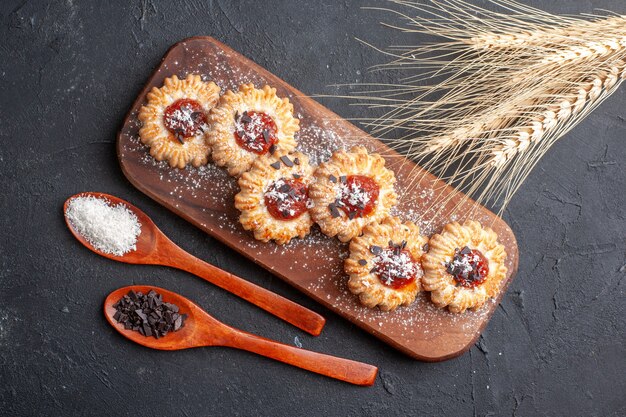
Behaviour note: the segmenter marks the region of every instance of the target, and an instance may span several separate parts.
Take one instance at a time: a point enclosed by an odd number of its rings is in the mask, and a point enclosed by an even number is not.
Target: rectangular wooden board
[[[416,359],[427,361],[438,361],[452,358],[466,351],[477,339],[492,315],[517,269],[518,253],[515,237],[506,223],[487,209],[468,199],[456,213],[471,213],[470,217],[493,228],[506,248],[508,273],[497,299],[490,301],[478,311],[455,315],[434,307],[426,294],[420,294],[413,305],[388,312],[362,307],[347,289],[343,261],[347,255],[347,245],[322,235],[316,227],[306,239],[298,239],[285,246],[259,242],[241,227],[233,201],[238,189],[236,180],[210,163],[204,168],[170,169],[166,163],[154,161],[138,137],[139,123],[137,116],[149,90],[162,85],[164,79],[175,74],[182,78],[189,73],[197,73],[217,83],[224,92],[243,83],[251,82],[260,87],[266,84],[276,88],[279,96],[288,97],[294,106],[295,116],[300,119],[299,150],[309,155],[313,164],[327,159],[334,150],[360,144],[384,156],[388,165],[396,174],[399,203],[393,214],[417,223],[426,236],[439,231],[450,220],[463,220],[464,215],[451,215],[452,209],[464,196],[456,194],[436,213],[426,208],[432,207],[435,196],[451,194],[451,189],[383,144],[248,59],[211,37],[195,37],[183,41],[170,48],[134,103],[118,136],[117,148],[119,161],[124,174],[134,186],[170,210],[278,276],[314,299],[385,342]],[[411,185],[417,177],[419,183]]]

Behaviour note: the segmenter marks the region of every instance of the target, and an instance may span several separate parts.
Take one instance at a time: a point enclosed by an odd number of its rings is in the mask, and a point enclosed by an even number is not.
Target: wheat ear
[[[570,127],[571,122],[583,115],[585,115],[595,108],[603,96],[608,96],[626,77],[626,69],[613,66],[609,73],[600,73],[591,81],[584,83],[572,94],[563,98],[560,102],[551,106],[541,114],[530,120],[525,122],[525,126],[516,126],[511,129],[513,134],[510,138],[504,139],[502,143],[495,146],[492,152],[492,158],[490,162],[497,166],[502,166],[516,155],[525,151],[533,144],[556,132],[561,133],[559,128],[564,125]]]

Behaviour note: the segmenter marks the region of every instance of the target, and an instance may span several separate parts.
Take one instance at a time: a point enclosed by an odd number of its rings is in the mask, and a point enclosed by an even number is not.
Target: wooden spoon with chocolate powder
[[[83,192],[75,195],[67,199],[64,205],[64,214],[67,226],[78,241],[97,254],[116,261],[133,264],[143,264],[169,266],[189,272],[230,292],[293,325],[315,336],[319,335],[325,323],[325,319],[320,315],[300,305],[264,288],[245,280],[197,258],[182,249],[170,240],[164,234],[144,212],[126,201],[111,195],[93,192]],[[89,196],[106,200],[112,205],[123,204],[136,215],[141,225],[141,231],[137,239],[136,249],[121,256],[106,253],[97,249],[74,228],[67,216],[68,203],[74,198]]]
[[[313,372],[357,385],[373,385],[378,371],[376,367],[363,363],[310,351],[277,342],[227,326],[211,316],[194,303],[181,295],[158,287],[135,285],[117,289],[106,297],[104,304],[104,313],[106,318],[113,327],[125,337],[137,343],[150,348],[162,350],[176,350],[208,346],[220,346],[231,347],[248,351],[292,365]],[[162,296],[163,302],[174,304],[179,308],[178,313],[187,315],[183,327],[160,338],[145,336],[134,330],[125,328],[124,324],[117,322],[114,317],[117,310],[112,306],[131,291],[147,294],[151,289]]]

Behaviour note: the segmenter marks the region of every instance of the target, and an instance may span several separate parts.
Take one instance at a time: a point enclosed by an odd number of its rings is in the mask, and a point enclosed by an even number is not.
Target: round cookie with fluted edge
[[[277,152],[281,154],[293,151],[297,145],[294,134],[299,130],[299,120],[293,116],[293,107],[288,98],[279,98],[276,94],[276,89],[266,85],[261,89],[257,89],[251,84],[244,84],[239,86],[239,92],[228,91],[221,97],[218,104],[211,112],[209,116],[210,129],[206,136],[207,143],[212,149],[212,157],[216,164],[227,169],[230,175],[237,177],[250,168],[254,160],[260,156]]]
[[[446,225],[441,233],[433,235],[430,239],[428,252],[422,257],[422,265],[424,269],[424,275],[422,283],[424,289],[431,292],[431,299],[438,307],[443,308],[447,307],[451,312],[461,313],[468,309],[479,309],[488,299],[496,296],[499,290],[501,281],[506,277],[507,269],[504,263],[507,255],[504,247],[498,240],[497,234],[490,228],[484,227],[477,221],[467,220],[462,225],[457,222],[453,222]]]
[[[147,95],[147,102],[141,109],[137,118],[143,123],[139,131],[140,140],[150,147],[150,154],[158,161],[166,160],[171,167],[183,168],[189,164],[198,167],[207,163],[210,149],[205,140],[205,133],[208,129],[208,115],[210,111],[216,104],[219,98],[220,89],[215,83],[203,81],[200,75],[190,74],[182,80],[175,75],[166,78],[162,87],[158,88],[154,87]]]
[[[313,201],[313,206],[310,211],[313,219],[320,227],[323,233],[331,237],[337,236],[342,242],[346,242],[359,235],[367,224],[381,220],[389,215],[390,209],[396,204],[397,198],[394,186],[396,180],[393,172],[385,167],[385,160],[379,154],[370,154],[363,146],[355,146],[348,152],[341,150],[334,152],[329,160],[319,165],[314,174],[315,180],[310,189],[310,196]]]
[[[310,202],[308,194],[308,190],[312,179],[312,170],[307,156],[299,152],[289,154],[276,152],[272,155],[263,155],[254,160],[249,171],[243,173],[239,179],[240,192],[235,196],[235,207],[241,212],[240,221],[244,229],[253,231],[255,238],[265,242],[272,240],[279,244],[286,244],[293,238],[298,237],[303,238],[308,234],[313,223],[309,213]]]
[[[414,301],[421,288],[420,281],[423,273],[420,261],[423,254],[423,248],[428,239],[420,234],[419,227],[411,222],[402,223],[398,217],[387,217],[380,223],[371,223],[364,228],[362,236],[356,237],[352,239],[349,246],[350,254],[344,263],[344,269],[349,276],[348,287],[351,292],[359,297],[360,303],[367,307],[372,308],[377,306],[384,311],[393,310],[402,305],[408,305]]]

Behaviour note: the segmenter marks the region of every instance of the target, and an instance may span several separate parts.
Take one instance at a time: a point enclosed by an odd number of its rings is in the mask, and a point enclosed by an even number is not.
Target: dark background
[[[368,416],[373,415],[626,416],[626,329],[624,295],[626,280],[625,137],[626,95],[623,87],[542,159],[504,215],[516,234],[520,251],[519,272],[477,345],[461,357],[442,363],[429,364],[413,361],[315,303],[142,195],[125,180],[117,164],[114,144],[117,128],[144,82],[170,45],[189,36],[211,34],[308,94],[340,92],[329,84],[385,79],[365,70],[385,58],[354,40],[354,36],[384,47],[397,41],[399,35],[377,23],[390,15],[359,9],[364,5],[387,5],[379,2],[333,1],[230,2],[226,1],[2,1],[0,5],[0,258],[0,414],[10,416],[43,415],[169,415]],[[292,344],[297,336],[303,347],[379,365],[381,374],[372,388],[355,387],[247,353],[223,348],[208,348],[177,352],[150,351],[121,338],[103,319],[101,305],[106,293],[133,282],[159,285],[191,297],[219,319],[246,330]],[[64,225],[61,207],[66,197],[81,191],[104,191],[124,198],[143,208],[174,241],[198,256],[316,310],[329,318],[322,336],[313,338],[191,275],[166,268],[124,265],[96,256],[76,242]],[[603,8],[626,14],[624,0],[531,2],[557,13],[581,13]],[[341,101],[322,101],[345,118],[368,114]]]

